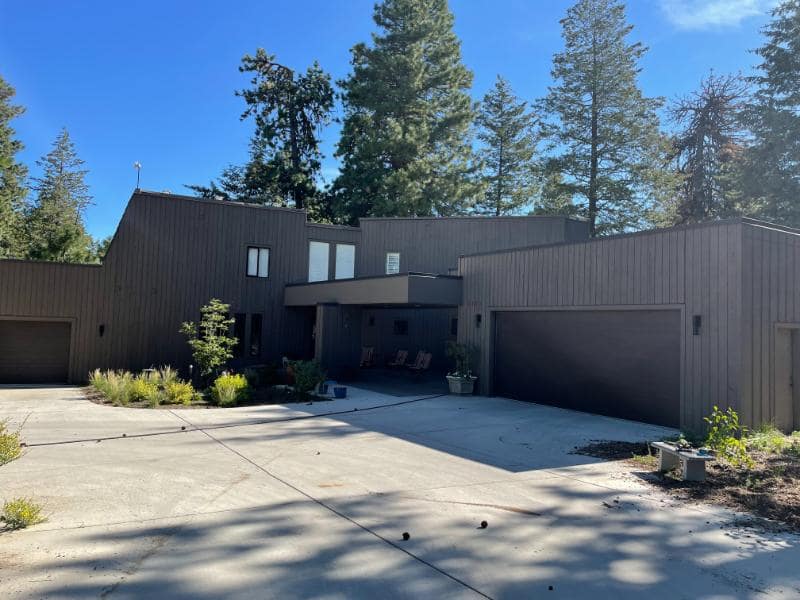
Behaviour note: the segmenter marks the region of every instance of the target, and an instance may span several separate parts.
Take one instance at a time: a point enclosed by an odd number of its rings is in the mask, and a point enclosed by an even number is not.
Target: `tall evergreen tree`
[[[86,233],[83,222],[83,212],[93,202],[84,179],[87,172],[83,167],[84,161],[78,157],[67,130],[63,129],[57,137],[50,152],[36,164],[42,169],[42,175],[35,179],[32,188],[36,193],[35,201],[27,207],[25,228],[26,240],[26,257],[30,259],[70,262],[88,262],[97,260],[92,238]]]
[[[591,235],[622,231],[641,225],[646,213],[644,198],[651,193],[659,168],[658,159],[664,149],[656,111],[662,101],[644,96],[637,85],[638,63],[647,49],[639,43],[629,43],[627,39],[632,29],[626,20],[624,5],[617,0],[579,0],[561,21],[565,50],[555,55],[552,73],[555,82],[541,105],[551,121],[545,129],[555,153],[558,170],[563,174],[568,195],[581,201],[581,212],[588,218]]]
[[[26,194],[25,181],[27,173],[26,167],[16,160],[16,154],[22,150],[23,144],[15,138],[15,133],[9,122],[24,112],[24,108],[10,103],[16,91],[0,76],[0,258],[15,257],[21,254],[21,216]]]
[[[337,153],[342,162],[340,175],[334,183],[334,207],[340,219],[352,223],[362,216],[446,215],[461,212],[480,196],[482,187],[476,176],[470,133],[475,111],[468,92],[472,83],[472,74],[461,62],[460,43],[452,28],[454,20],[445,0],[384,0],[376,5],[373,18],[379,29],[372,37],[372,45],[358,44],[351,51],[352,74],[342,83],[345,115]]]
[[[538,189],[534,157],[536,152],[535,121],[534,115],[527,110],[527,103],[517,98],[507,80],[498,75],[494,87],[485,96],[480,106],[477,121],[479,128],[477,137],[484,144],[479,153],[483,166],[483,176],[487,186],[485,198],[477,207],[477,211],[497,215],[517,212],[523,207],[531,204]]]
[[[800,0],[786,0],[772,10],[772,20],[763,31],[766,39],[763,45],[755,51],[763,60],[758,66],[758,73],[750,80],[756,87],[753,102],[745,113],[745,121],[753,136],[753,141],[747,153],[746,195],[759,206],[760,214],[764,218],[800,227]]]
[[[249,88],[236,92],[246,102],[246,108],[241,117],[242,121],[251,117],[255,120],[255,131],[250,144],[250,159],[245,166],[230,166],[223,171],[219,181],[206,186],[191,185],[187,187],[207,197],[220,197],[224,199],[304,208],[318,200],[317,182],[321,166],[319,130],[329,122],[333,101],[333,91],[329,77],[316,62],[303,73],[296,73],[291,69],[276,62],[276,57],[258,47],[255,56],[244,55],[239,71],[253,74]]]
[[[746,96],[746,90],[741,78],[734,76],[716,76],[712,73],[701,81],[700,89],[689,96],[676,100],[670,107],[670,114],[674,122],[682,128],[673,139],[673,154],[681,184],[672,220],[673,223],[699,222],[710,219],[728,217],[743,211],[739,186],[744,137],[740,119],[740,112]]]

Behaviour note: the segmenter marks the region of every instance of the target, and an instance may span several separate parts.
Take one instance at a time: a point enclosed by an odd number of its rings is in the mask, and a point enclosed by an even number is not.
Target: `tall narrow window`
[[[246,314],[242,313],[237,313],[234,315],[233,334],[234,338],[236,338],[237,342],[233,349],[234,357],[242,357],[244,354],[245,344],[246,318]]]
[[[311,282],[328,280],[329,268],[329,243],[312,241],[309,244],[309,262],[308,281]]]
[[[268,278],[269,270],[269,248],[248,247],[247,274],[250,277]]]
[[[251,314],[250,335],[250,340],[249,355],[252,357],[259,357],[261,354],[262,325],[263,315],[259,313]]]
[[[386,252],[386,269],[385,271],[387,275],[392,274],[396,274],[400,272],[400,252]]]
[[[351,244],[336,244],[335,275],[335,279],[347,279],[354,278],[355,252],[355,245]]]

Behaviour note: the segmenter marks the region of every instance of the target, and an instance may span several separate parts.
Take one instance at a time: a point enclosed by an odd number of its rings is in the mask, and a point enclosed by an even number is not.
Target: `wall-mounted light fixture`
[[[100,324],[98,329],[99,337],[103,337],[105,330],[105,326],[104,324]]]
[[[476,328],[479,328],[481,326],[482,320],[482,315],[479,313],[475,315],[475,324]]]
[[[702,320],[701,315],[693,315],[692,320],[692,335],[696,336],[700,335]]]

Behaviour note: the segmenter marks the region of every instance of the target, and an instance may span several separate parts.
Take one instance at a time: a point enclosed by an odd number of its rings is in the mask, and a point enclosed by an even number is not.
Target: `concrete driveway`
[[[104,407],[85,401],[75,388],[0,389],[0,416],[20,428],[29,447],[21,459],[0,468],[0,499],[24,494],[43,502],[49,520],[30,529],[0,534],[0,598],[480,598],[747,598],[800,596],[800,536],[759,533],[737,527],[733,513],[703,505],[677,505],[617,464],[569,454],[573,447],[593,439],[653,439],[667,432],[660,428],[500,399],[440,397],[415,401],[352,389],[348,400],[312,404],[218,410],[144,410]]]

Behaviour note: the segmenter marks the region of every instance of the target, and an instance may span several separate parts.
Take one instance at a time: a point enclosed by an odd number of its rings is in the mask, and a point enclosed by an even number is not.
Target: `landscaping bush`
[[[192,349],[194,361],[198,366],[201,376],[207,378],[216,375],[233,355],[233,349],[238,343],[236,338],[229,336],[228,332],[234,321],[229,315],[230,306],[216,299],[211,299],[208,304],[200,308],[201,320],[199,326],[193,322],[186,322],[182,324],[180,331],[189,338],[188,343]]]
[[[140,375],[131,381],[129,391],[129,397],[131,401],[138,402],[146,402],[150,407],[154,408],[160,404],[160,392],[158,384],[146,375]]]
[[[240,374],[223,374],[216,379],[211,388],[211,393],[212,397],[217,404],[221,406],[232,406],[244,401],[249,397],[250,387],[245,377]]]
[[[171,383],[180,382],[177,370],[167,365],[158,369],[155,373],[155,375],[158,379],[159,385],[166,389]]]
[[[10,462],[21,456],[21,448],[18,431],[13,433],[8,431],[6,421],[0,421],[0,466]]]
[[[321,367],[316,361],[293,361],[292,366],[295,380],[294,387],[297,392],[305,394],[312,392],[317,386],[325,380],[326,374]]]
[[[748,453],[747,446],[742,438],[746,435],[747,429],[740,425],[738,413],[730,407],[724,412],[714,405],[712,415],[703,419],[708,423],[709,427],[705,443],[709,447],[716,451],[720,457],[736,467],[751,468],[754,463]]]
[[[446,347],[446,355],[453,359],[454,366],[454,370],[447,375],[456,377],[467,378],[473,376],[471,368],[472,361],[476,353],[475,347],[471,345],[449,341]]]
[[[130,372],[109,370],[105,372],[105,389],[104,394],[114,405],[121,406],[127,406],[130,401],[130,391],[133,380],[133,376]]]
[[[41,511],[41,507],[31,499],[23,498],[18,498],[5,502],[2,514],[0,518],[6,523],[6,527],[13,529],[21,529],[44,521]]]
[[[189,405],[196,398],[197,394],[191,383],[183,382],[179,380],[175,380],[167,383],[164,388],[165,396],[165,401],[170,404],[178,404]]]

